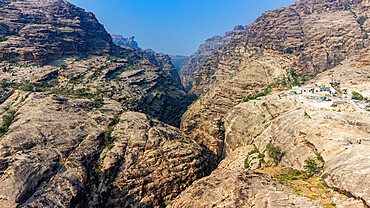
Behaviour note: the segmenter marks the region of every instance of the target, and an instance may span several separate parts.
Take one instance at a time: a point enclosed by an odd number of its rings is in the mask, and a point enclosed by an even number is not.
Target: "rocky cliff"
[[[138,44],[135,40],[135,38],[136,37],[132,36],[128,38],[125,38],[121,35],[116,34],[112,34],[111,36],[114,44],[118,45],[119,46],[125,46],[134,48],[139,49],[140,49],[139,45]]]
[[[101,24],[97,20],[93,14],[75,6],[63,0],[42,0],[38,1],[13,1],[3,5],[0,9],[0,61],[25,61],[43,65],[48,60],[57,58],[66,55],[70,55],[89,52],[94,53],[106,53],[110,52],[112,45],[112,39]]]
[[[74,99],[42,93],[36,93],[28,94],[18,91],[1,106],[10,106],[10,110],[15,112],[13,121],[0,142],[0,181],[1,198],[0,203],[3,207],[52,207],[56,206],[65,207],[129,206],[134,205],[140,207],[163,207],[167,200],[171,200],[195,180],[208,174],[212,168],[209,161],[212,156],[211,152],[203,148],[198,144],[188,138],[178,129],[158,121],[140,113],[128,112],[122,113],[122,105],[116,101],[105,99],[104,103],[100,108],[96,108],[96,103],[86,99]],[[22,95],[22,99],[17,98]],[[159,181],[158,176],[162,177]]]
[[[175,126],[179,126],[181,116],[191,101],[183,90],[176,69],[172,64],[169,57],[137,49],[125,47],[112,47],[111,39],[93,15],[64,1],[26,1],[24,2],[6,2],[0,10],[1,14],[2,55],[7,62],[0,63],[0,125],[0,206],[7,207],[94,207],[114,206],[163,207],[187,187],[195,180],[207,175],[216,167],[213,153],[189,138]],[[33,32],[27,36],[22,36],[26,32]],[[102,55],[95,52],[110,52]],[[18,27],[21,22],[25,27]]]
[[[282,8],[263,13],[247,30],[243,30],[236,34],[228,44],[210,56],[194,76],[193,87],[189,92],[199,96],[198,101],[192,104],[182,119],[181,128],[193,138],[202,143],[219,155],[223,153],[223,118],[233,107],[249,97],[266,95],[274,88],[281,88],[299,84],[310,79],[318,73],[334,67],[347,58],[358,53],[364,48],[368,48],[370,42],[367,34],[370,29],[365,17],[369,15],[369,8],[362,6],[362,1],[299,1],[287,8]]]
[[[81,207],[117,206],[162,207],[175,197],[195,180],[208,174],[216,167],[214,154],[185,135],[177,128],[170,125],[179,125],[181,114],[185,111],[189,101],[180,84],[170,74],[176,70],[166,57],[140,50],[119,48],[115,50],[113,56],[74,56],[56,60],[44,66],[38,66],[16,63],[1,63],[1,105],[0,174],[0,205],[7,207],[38,207],[42,206]],[[162,179],[158,182],[157,177],[162,174]]]
[[[239,25],[239,26],[234,27],[233,31],[229,31],[227,32],[222,36],[215,36],[206,40],[204,44],[200,45],[199,49],[192,55],[189,57],[185,65],[179,70],[179,74],[183,85],[187,91],[191,90],[194,73],[195,74],[200,66],[205,62],[208,57],[209,56],[215,52],[220,48],[225,45],[228,44],[233,34],[240,30],[242,30],[248,28],[248,26],[243,26]]]
[[[194,183],[171,204],[172,207],[196,207],[200,206],[221,207],[242,207],[261,206],[284,207],[296,206],[303,207],[369,207],[368,185],[362,183],[369,175],[367,162],[369,143],[358,140],[369,138],[368,126],[370,122],[368,112],[361,110],[345,111],[308,106],[279,91],[304,83],[327,84],[337,82],[349,92],[358,91],[365,95],[369,93],[369,71],[368,56],[369,41],[367,34],[370,28],[367,19],[369,12],[363,1],[299,1],[289,7],[266,12],[251,25],[249,29],[241,31],[233,37],[229,43],[210,56],[194,75],[193,86],[189,93],[198,94],[198,100],[192,104],[182,118],[181,129],[197,141],[206,146],[219,156],[221,162],[218,167],[210,176]],[[293,188],[285,193],[308,197],[310,200],[299,198],[290,203],[291,196],[273,196],[279,192],[274,184],[274,195],[266,192],[272,188],[259,188],[261,178],[271,175],[282,184]],[[314,161],[314,175],[307,174],[307,162]],[[258,176],[249,176],[248,169],[263,174]],[[188,203],[195,198],[199,199],[193,206]],[[261,184],[267,186],[269,179]],[[279,153],[274,160],[274,151]],[[272,93],[276,95],[265,96]]]
[[[2,0],[0,32],[3,38],[0,46],[13,46],[1,52],[13,51],[19,59],[0,63],[0,207],[283,207],[351,207],[366,208],[370,206],[369,159],[370,124],[368,111],[357,109],[324,108],[289,95],[286,89],[299,84],[338,82],[341,88],[369,95],[370,57],[367,34],[369,30],[367,1],[299,1],[291,6],[264,13],[249,29],[243,29],[233,34],[229,43],[215,51],[193,75],[193,86],[191,92],[199,98],[191,106],[192,97],[184,92],[176,69],[168,56],[126,46],[112,47],[110,36],[105,39],[105,30],[92,15],[64,1],[35,1],[13,2]],[[18,35],[14,25],[29,21],[27,25],[19,29],[43,27],[28,40]],[[49,34],[57,24],[60,29],[55,31],[60,39]],[[32,58],[20,55],[31,52]],[[40,66],[25,62],[46,63]],[[54,56],[48,56],[57,50],[61,51]],[[110,54],[95,54],[102,51]],[[94,46],[85,48],[91,42]]]

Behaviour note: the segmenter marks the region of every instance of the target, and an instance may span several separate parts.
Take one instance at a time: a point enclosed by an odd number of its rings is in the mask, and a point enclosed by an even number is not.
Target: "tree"
[[[315,160],[316,159],[311,158],[307,158],[305,161],[305,163],[304,167],[306,172],[308,176],[312,176],[317,170],[318,169],[317,164]]]
[[[271,141],[267,144],[266,149],[268,152],[269,157],[273,159],[276,166],[277,166],[280,160],[281,154],[281,150],[279,146],[274,146]]]

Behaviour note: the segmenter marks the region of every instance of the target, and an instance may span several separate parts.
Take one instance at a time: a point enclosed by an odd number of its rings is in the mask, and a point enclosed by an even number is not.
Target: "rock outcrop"
[[[226,208],[239,207],[243,208],[252,207],[300,207],[304,208],[321,207],[316,203],[311,201],[309,198],[300,196],[289,193],[290,189],[278,183],[270,176],[260,173],[248,171],[221,171],[215,170],[210,176],[197,181],[172,202],[169,207],[228,207]]]
[[[179,70],[179,74],[183,85],[187,91],[191,90],[193,78],[199,68],[205,62],[209,56],[215,52],[220,48],[225,45],[228,44],[234,33],[236,33],[241,30],[247,29],[249,27],[247,26],[243,26],[239,25],[239,26],[234,27],[233,31],[229,31],[227,32],[222,36],[215,36],[206,40],[204,44],[200,45],[199,49],[192,55],[189,57],[185,65]]]
[[[323,170],[327,175],[325,179],[329,186],[338,188],[340,192],[352,197],[362,199],[368,206],[370,201],[369,192],[367,183],[365,178],[369,178],[369,152],[370,144],[366,139],[370,138],[369,129],[370,129],[369,112],[363,111],[353,112],[349,111],[338,112],[334,110],[328,110],[306,106],[294,100],[283,95],[278,96],[274,95],[266,97],[259,101],[252,101],[238,105],[232,111],[226,118],[225,126],[225,150],[226,154],[238,159],[239,152],[243,151],[245,147],[253,142],[262,151],[270,141],[275,145],[280,147],[283,153],[280,163],[281,167],[289,167],[300,170],[304,170],[305,162],[308,158],[314,158],[318,155],[322,156],[325,163]],[[241,164],[247,156],[240,155]],[[305,111],[309,116],[305,117]],[[359,143],[359,139],[365,140]]]
[[[41,0],[39,1],[13,1],[3,5],[0,9],[0,61],[24,61],[39,64],[43,64],[49,60],[57,58],[66,55],[72,55],[80,53],[109,53],[113,44],[111,38],[102,25],[97,20],[93,14],[75,6],[63,0]]]
[[[128,38],[125,38],[121,35],[116,34],[112,34],[111,36],[114,44],[118,45],[119,46],[125,46],[134,48],[139,49],[140,49],[139,45],[138,44],[135,40],[135,38],[136,37],[132,36]]]
[[[101,173],[98,184],[96,187],[96,192],[101,193],[100,204],[109,207],[163,207],[178,195],[194,181],[209,174],[216,164],[210,164],[212,156],[211,152],[203,148],[198,144],[186,137],[180,130],[176,128],[149,118],[143,114],[132,112],[126,112],[121,115],[119,124],[115,126],[112,136],[115,140],[113,148],[104,150],[100,156],[99,165]]]
[[[37,93],[31,95],[23,101],[16,99],[16,95],[10,98],[13,102],[12,109],[16,110],[14,122],[9,127],[7,134],[0,139],[0,191],[0,203],[2,207],[14,207],[18,206],[27,207],[53,206],[74,207],[84,199],[80,196],[87,189],[85,185],[89,178],[96,160],[103,147],[104,137],[104,132],[108,130],[109,125],[113,120],[113,116],[120,113],[120,105],[116,102],[111,102],[98,110],[94,110],[92,101],[84,100],[76,100],[63,98],[56,96]]]
[[[176,74],[176,70],[170,62],[168,58],[160,55],[134,49],[120,49],[116,52],[116,56],[100,56],[74,57],[63,59],[56,61],[51,65],[47,65],[40,67],[5,63],[0,68],[5,72],[0,75],[0,80],[5,83],[4,90],[8,91],[17,86],[28,91],[45,91],[68,96],[86,98],[92,98],[101,96],[115,100],[121,103],[126,110],[130,110],[142,112],[160,120],[176,126],[179,126],[181,116],[191,101],[182,89],[178,76],[174,78],[172,75]]]
[[[216,164],[212,162],[212,153],[188,138],[178,129],[153,119],[141,113],[126,112],[121,115],[122,108],[121,104],[115,101],[106,99],[104,105],[98,109],[94,108],[94,103],[86,99],[74,99],[40,93],[28,94],[26,99],[18,99],[20,92],[15,92],[1,107],[9,106],[11,110],[15,110],[14,120],[9,127],[8,132],[0,139],[0,204],[4,207],[78,207],[115,206],[164,207],[167,200],[171,200],[195,180],[210,173]]]

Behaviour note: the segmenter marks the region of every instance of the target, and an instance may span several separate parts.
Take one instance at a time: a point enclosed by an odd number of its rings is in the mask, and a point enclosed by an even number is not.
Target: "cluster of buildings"
[[[370,110],[370,105],[368,102],[364,103],[360,102],[356,100],[352,100],[346,99],[348,95],[344,94],[339,94],[335,88],[333,87],[327,87],[324,85],[320,86],[314,85],[310,85],[312,86],[298,87],[293,87],[289,92],[290,95],[300,95],[301,97],[305,97],[313,101],[323,102],[324,101],[332,101],[332,107],[337,107],[345,109],[355,108],[355,106],[362,109],[369,110]]]
[[[319,101],[328,101],[332,100],[327,96],[335,96],[335,98],[338,94],[336,90],[332,87],[320,86],[315,86],[309,86],[300,88],[298,87],[293,87],[291,91],[289,93],[290,95],[294,95],[298,94],[303,95],[309,95],[312,100]]]

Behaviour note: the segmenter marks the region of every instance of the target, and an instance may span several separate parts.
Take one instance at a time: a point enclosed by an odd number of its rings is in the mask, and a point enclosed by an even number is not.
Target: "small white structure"
[[[347,104],[347,101],[335,101],[334,100],[333,105],[340,105]]]
[[[317,101],[322,101],[320,102],[325,101],[327,100],[327,97],[325,96],[312,96],[311,99]]]
[[[365,104],[359,103],[359,105],[358,103],[359,107],[366,110],[366,109],[370,109],[370,104]]]
[[[319,87],[321,93],[322,92],[329,92],[329,94],[331,90],[330,87],[325,87],[327,86],[323,85]]]

